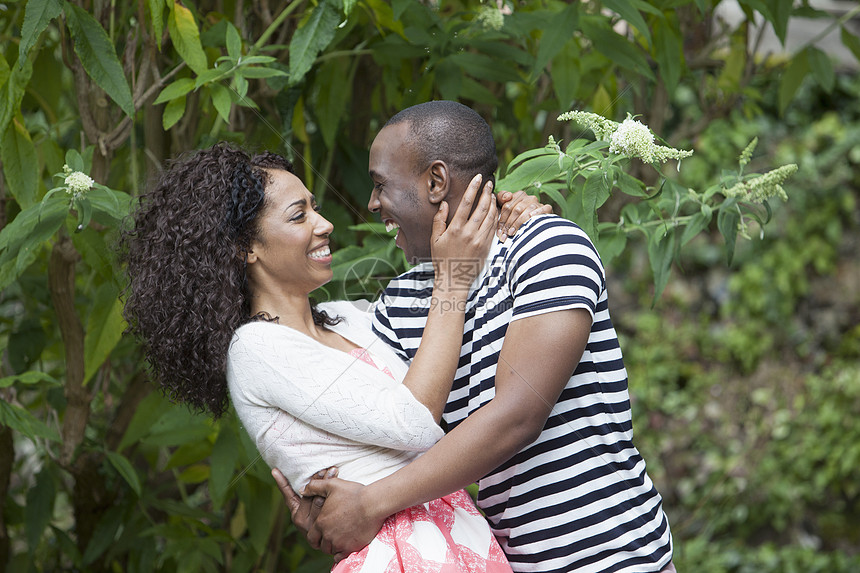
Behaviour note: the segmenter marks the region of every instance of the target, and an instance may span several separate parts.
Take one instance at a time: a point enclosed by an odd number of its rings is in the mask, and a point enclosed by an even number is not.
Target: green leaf
[[[446,100],[458,100],[461,92],[463,76],[463,71],[454,62],[449,59],[444,59],[435,66],[434,77],[436,86],[442,98]]]
[[[311,68],[318,54],[328,46],[335,35],[341,17],[329,2],[321,2],[314,9],[309,19],[295,33],[290,43],[289,58],[290,74],[290,84],[294,85],[301,81]]]
[[[762,13],[767,17],[769,11],[770,18],[768,18],[773,27],[774,31],[784,47],[788,23],[791,16],[793,2],[790,0],[765,0],[768,10]]]
[[[25,409],[9,403],[4,400],[0,400],[0,425],[4,425],[10,427],[13,431],[18,432],[32,440],[43,438],[55,442],[60,442],[60,435],[55,429],[47,425]]]
[[[137,495],[139,497],[142,491],[142,488],[139,476],[137,472],[126,457],[116,452],[106,451],[105,453],[109,462],[123,478]]]
[[[266,65],[276,63],[277,59],[271,56],[265,56],[258,55],[254,56],[247,56],[241,59],[241,66],[247,66],[260,64],[264,64]]]
[[[393,17],[396,21],[400,19],[404,11],[413,4],[413,0],[392,0]]]
[[[516,69],[504,62],[498,61],[486,55],[468,52],[460,52],[450,56],[448,60],[454,63],[466,73],[478,79],[501,82],[513,81],[514,82],[523,80],[522,79]]]
[[[498,182],[496,188],[500,190],[507,190],[511,191],[526,190],[534,184],[552,180],[559,177],[561,173],[558,167],[557,153],[551,152],[527,160],[522,163]]]
[[[271,529],[271,525],[276,513],[279,509],[277,505],[282,505],[282,500],[276,499],[274,492],[278,491],[268,483],[263,483],[259,480],[246,478],[238,482],[243,486],[238,489],[240,499],[245,505],[249,534],[249,540],[259,555],[264,552]]]
[[[169,130],[174,125],[184,116],[186,108],[186,96],[180,96],[168,102],[163,111],[162,123],[165,131]]]
[[[66,22],[74,42],[74,48],[85,70],[95,83],[106,92],[128,116],[134,116],[134,106],[130,89],[112,42],[103,28],[90,14],[76,5],[66,2],[65,7]]]
[[[589,174],[582,191],[583,221],[577,221],[589,237],[597,237],[597,209],[608,199],[611,189],[611,185],[606,173],[601,169],[596,169]]]
[[[807,50],[807,55],[812,74],[815,78],[818,84],[828,93],[832,92],[835,84],[835,75],[832,60],[825,52],[811,45]]]
[[[603,21],[591,16],[581,18],[581,27],[583,32],[593,43],[596,50],[617,65],[635,72],[652,80],[655,79],[646,59],[634,44],[605,25]]]
[[[568,41],[564,48],[551,60],[550,75],[555,93],[558,100],[560,109],[568,109],[573,105],[580,82],[578,47],[574,41]]]
[[[116,221],[121,221],[129,214],[131,201],[131,196],[123,192],[110,189],[102,185],[95,183],[92,189],[88,192],[87,197],[91,206],[95,213],[107,215]]]
[[[12,73],[8,63],[4,57],[2,52],[0,52],[0,88],[3,88],[10,77]]]
[[[201,462],[211,454],[213,450],[213,446],[208,439],[204,439],[183,444],[179,446],[169,458],[164,468],[166,470],[190,465]]]
[[[740,219],[739,213],[737,212],[735,200],[730,199],[724,202],[720,208],[718,213],[717,222],[718,228],[724,238],[726,245],[727,265],[731,265],[733,257]]]
[[[239,99],[238,103],[241,105],[245,105],[247,106],[249,102],[252,104],[251,100],[246,97],[249,85],[247,80],[241,75],[236,75],[234,79],[235,79],[234,87]]]
[[[178,3],[174,2],[168,18],[168,32],[176,50],[189,67],[197,74],[201,74],[208,69],[208,61],[202,46],[198,27],[190,10]]]
[[[153,28],[153,35],[156,41],[159,52],[160,52],[163,33],[163,13],[165,6],[165,2],[162,0],[147,0],[148,9]]]
[[[137,442],[143,437],[150,433],[155,425],[161,417],[165,416],[170,409],[174,407],[158,392],[152,392],[142,400],[135,411],[131,421],[116,451],[122,452],[126,447]]]
[[[238,30],[232,23],[228,22],[226,27],[225,40],[228,54],[233,60],[238,60],[242,54],[241,47],[242,49],[242,40]]]
[[[182,78],[173,82],[165,87],[153,102],[153,105],[157,105],[185,95],[194,89],[196,84],[194,79],[189,78]]]
[[[781,115],[785,110],[809,72],[809,61],[807,57],[807,49],[798,54],[793,58],[784,72],[779,87],[779,108]]]
[[[46,382],[51,386],[62,386],[61,382],[46,373],[38,371],[28,371],[21,374],[0,378],[0,388],[4,388],[9,387],[16,383],[26,385],[39,384],[37,383]]]
[[[201,464],[188,467],[179,474],[178,481],[185,483],[194,484],[201,483],[209,479],[210,471],[209,466]]]
[[[210,84],[209,88],[211,93],[212,103],[220,117],[224,120],[224,122],[229,124],[229,116],[232,105],[232,102],[229,90],[221,84]]]
[[[237,73],[246,78],[258,79],[289,76],[289,74],[285,71],[270,67],[246,67],[242,66]]]
[[[568,206],[564,196],[561,192],[561,189],[566,188],[562,185],[548,183],[541,186],[539,190],[540,194],[549,197],[562,211],[561,215],[566,218],[568,218]]]
[[[33,65],[29,58],[22,60],[20,58],[12,70],[1,52],[0,54],[0,135],[4,132],[11,119],[20,113],[20,104],[33,73]]]
[[[60,227],[66,219],[69,209],[68,201],[64,197],[50,201],[47,205],[36,204],[19,213],[12,222],[6,225],[0,233],[0,290],[4,289],[15,280],[35,260],[43,245]]]
[[[651,235],[648,245],[648,250],[649,260],[654,279],[655,287],[655,292],[652,305],[659,299],[668,281],[671,270],[671,266],[675,250],[675,233],[674,229],[668,230],[664,236],[663,232],[663,228],[657,230]]]
[[[459,92],[461,98],[494,106],[502,106],[501,102],[489,89],[477,81],[469,77],[463,77]]]
[[[93,210],[91,201],[85,197],[79,199],[73,200],[74,208],[78,213],[76,232],[79,232],[88,226],[92,216]]]
[[[687,223],[681,238],[681,245],[682,247],[695,237],[702,231],[708,227],[712,218],[701,211],[695,214]]]
[[[852,34],[843,26],[841,29],[841,41],[853,54],[858,61],[860,61],[860,38]]]
[[[65,164],[73,171],[77,171],[86,172],[86,167],[84,159],[76,149],[70,147],[65,154]]]
[[[35,203],[39,176],[39,162],[35,147],[26,128],[17,118],[13,118],[2,135],[2,146],[0,146],[0,156],[9,191],[22,208],[30,207]]]
[[[558,13],[548,14],[547,21],[541,35],[537,53],[532,71],[532,80],[542,73],[547,64],[563,49],[578,27],[578,3],[570,3]]]
[[[199,74],[195,81],[195,89],[200,87],[208,83],[212,83],[226,78],[234,72],[235,68],[226,65],[216,68],[206,69],[203,73]]]
[[[62,4],[57,0],[30,0],[26,3],[24,20],[21,29],[21,41],[19,45],[19,60],[23,60],[27,58],[30,50],[37,41],[42,32],[46,29],[48,25],[62,13]]]
[[[83,560],[84,564],[88,565],[96,561],[114,542],[117,532],[122,524],[125,508],[119,504],[110,508],[101,518],[97,524],[87,547],[84,553]]]
[[[143,443],[161,446],[176,446],[207,437],[211,431],[209,419],[201,415],[196,415],[183,406],[179,406],[168,409],[157,421],[151,429],[148,435],[141,439]]]
[[[649,29],[637,6],[645,3],[637,0],[602,0],[602,4],[607,8],[619,14],[621,18],[637,29],[645,38],[648,44],[652,43]]]
[[[317,97],[316,116],[326,148],[330,150],[334,150],[339,126],[346,113],[347,105],[352,95],[352,83],[343,81],[350,76],[349,60],[338,58],[324,63],[319,69],[317,79],[320,90]]]
[[[600,256],[604,266],[608,266],[610,262],[624,250],[627,242],[627,235],[624,231],[613,224],[611,231],[605,232],[600,230],[596,245]]]
[[[659,18],[655,28],[656,43],[654,50],[655,55],[667,93],[673,94],[680,80],[681,71],[684,61],[684,53],[680,35],[665,18]]]
[[[84,349],[85,371],[84,385],[86,384],[105,361],[121,338],[126,325],[122,315],[122,304],[119,298],[119,293],[115,285],[111,283],[105,283],[99,287],[93,298],[93,308],[90,314],[87,325]]]
[[[621,192],[634,197],[647,197],[644,183],[638,179],[620,170],[617,174],[616,184]]]
[[[32,553],[37,551],[42,534],[50,521],[52,517],[54,503],[56,496],[54,480],[48,467],[43,467],[36,477],[36,484],[27,490],[26,503],[24,510],[26,537],[29,549]]]

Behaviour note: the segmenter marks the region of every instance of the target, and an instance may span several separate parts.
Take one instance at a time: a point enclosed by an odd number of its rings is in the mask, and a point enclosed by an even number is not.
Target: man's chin
[[[412,266],[416,266],[424,262],[429,262],[433,259],[429,256],[424,256],[409,251],[403,248],[405,258],[408,264]]]

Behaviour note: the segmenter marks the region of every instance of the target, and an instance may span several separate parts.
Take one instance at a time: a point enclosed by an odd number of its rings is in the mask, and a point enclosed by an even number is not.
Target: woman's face
[[[262,289],[304,296],[332,279],[331,256],[328,237],[334,226],[318,213],[315,199],[298,177],[286,171],[271,169],[267,170],[270,179],[265,189],[266,199],[260,222],[260,240],[253,241],[248,256],[248,274],[253,289]]]

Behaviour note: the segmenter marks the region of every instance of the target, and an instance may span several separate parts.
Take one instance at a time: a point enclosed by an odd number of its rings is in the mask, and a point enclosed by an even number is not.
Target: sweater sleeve
[[[241,328],[234,337],[228,356],[228,377],[234,392],[244,402],[256,407],[276,407],[309,424],[330,433],[361,443],[408,451],[425,451],[441,438],[443,433],[425,406],[418,402],[406,387],[361,361],[339,351],[315,348],[290,336],[288,330],[278,326],[256,323]]]

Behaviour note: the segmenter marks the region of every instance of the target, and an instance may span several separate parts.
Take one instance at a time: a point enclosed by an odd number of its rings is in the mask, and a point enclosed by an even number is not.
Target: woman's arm
[[[456,371],[462,343],[466,304],[471,284],[483,268],[498,222],[498,212],[490,181],[481,192],[481,175],[476,175],[470,183],[450,223],[446,226],[448,211],[447,202],[442,202],[433,222],[431,245],[435,275],[433,292],[427,321],[421,342],[403,383],[421,403],[428,408],[436,421],[440,421]],[[472,207],[477,201],[477,206],[472,214]]]

